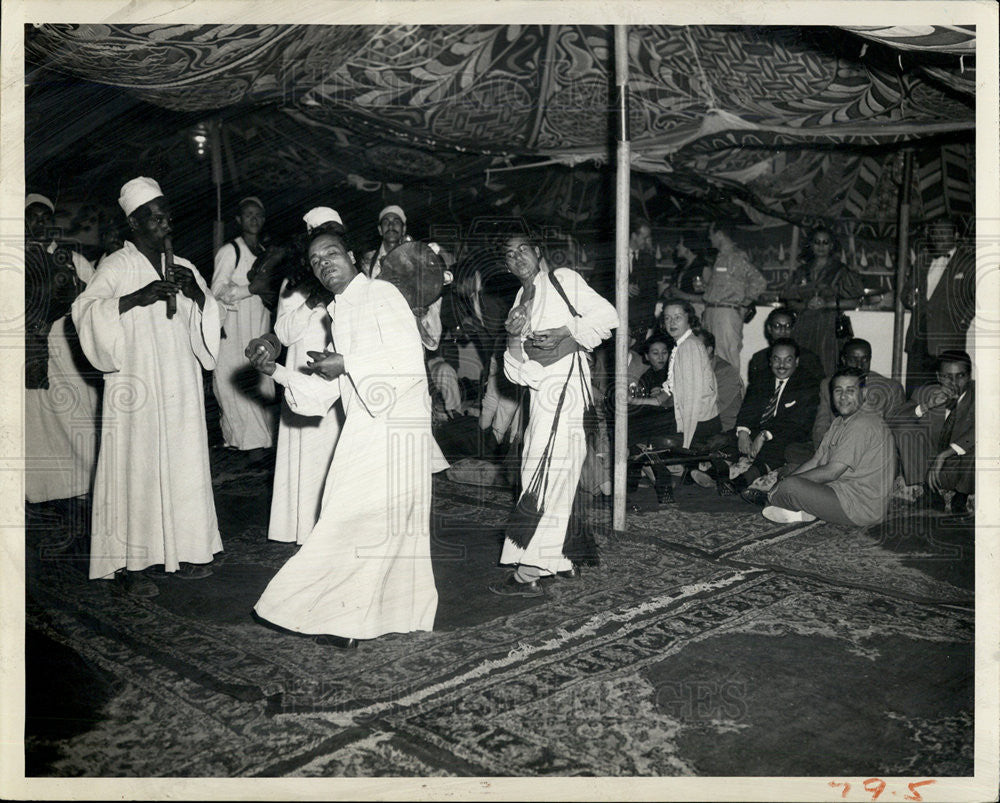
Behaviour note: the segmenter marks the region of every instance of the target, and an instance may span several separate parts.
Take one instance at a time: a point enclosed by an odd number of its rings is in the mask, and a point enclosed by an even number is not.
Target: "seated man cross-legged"
[[[837,414],[815,454],[792,473],[780,481],[770,493],[770,505],[764,508],[763,515],[769,520],[782,523],[811,521],[817,519],[836,524],[866,526],[878,523],[885,517],[895,476],[895,448],[890,430],[878,413],[862,409],[865,395],[864,376],[858,369],[846,367],[837,371],[831,378],[832,403]]]
[[[799,360],[799,347],[792,339],[778,338],[769,347],[769,372],[767,377],[759,377],[749,387],[737,417],[735,440],[719,451],[722,456],[712,458],[712,470],[719,493],[723,495],[738,493],[748,502],[762,505],[766,500],[762,492],[748,486],[758,478],[787,464],[786,450],[808,440],[818,404],[818,383],[813,375],[803,372]],[[730,472],[729,461],[739,460],[743,455],[752,463],[748,469],[733,480],[729,479]],[[705,484],[705,474],[692,472],[693,479],[700,484]]]

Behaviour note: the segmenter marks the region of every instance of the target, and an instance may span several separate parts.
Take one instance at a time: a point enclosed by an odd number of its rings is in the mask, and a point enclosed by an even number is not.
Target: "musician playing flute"
[[[167,260],[171,223],[169,205],[156,181],[140,176],[123,185],[119,201],[132,231],[123,248],[107,257],[71,308],[83,350],[93,366],[104,373],[103,424],[94,491],[89,575],[92,580],[118,578],[126,591],[146,597],[157,594],[156,584],[136,573],[157,564],[176,576],[199,578],[212,574],[208,565],[222,548],[212,492],[201,370],[215,368],[220,342],[220,312],[217,302],[191,262],[179,257]]]

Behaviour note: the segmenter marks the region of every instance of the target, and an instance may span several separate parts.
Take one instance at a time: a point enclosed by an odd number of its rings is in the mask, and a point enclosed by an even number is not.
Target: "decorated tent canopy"
[[[214,198],[209,167],[192,146],[192,136],[220,119],[226,189],[264,191],[295,205],[323,196],[371,215],[387,197],[402,199],[424,219],[455,220],[470,214],[517,214],[535,222],[571,228],[613,221],[609,99],[613,82],[612,27],[587,25],[321,26],[279,25],[51,25],[27,27],[27,185],[41,189],[69,182],[112,199],[124,177],[143,172],[157,176],[175,197]],[[766,225],[848,219],[884,238],[893,235],[904,146],[915,150],[912,220],[973,212],[975,27],[866,27],[635,26],[629,29],[633,201],[659,224],[678,218],[729,218]]]

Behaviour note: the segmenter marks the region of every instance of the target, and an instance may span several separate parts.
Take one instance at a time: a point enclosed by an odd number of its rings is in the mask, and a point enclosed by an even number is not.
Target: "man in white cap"
[[[379,249],[367,252],[362,259],[362,269],[369,278],[377,278],[381,271],[382,262],[387,253],[410,238],[406,234],[407,219],[404,210],[397,205],[388,205],[380,211],[378,221],[378,229],[382,239]]]
[[[239,200],[235,219],[241,233],[233,240],[224,244],[215,255],[211,292],[223,307],[223,336],[213,377],[213,390],[221,412],[220,424],[225,446],[238,450],[269,448],[273,443],[276,420],[273,405],[275,390],[273,380],[248,369],[244,351],[248,341],[271,331],[272,316],[260,296],[250,292],[248,274],[256,259],[264,253],[261,235],[265,220],[264,207],[259,198],[252,196]]]
[[[148,597],[157,594],[156,584],[136,573],[157,564],[176,576],[194,579],[212,574],[208,565],[222,548],[212,490],[201,369],[214,370],[220,342],[220,313],[218,304],[190,261],[175,257],[169,282],[165,252],[171,229],[170,209],[157,182],[144,176],[125,183],[118,201],[128,219],[132,239],[104,260],[90,283],[73,304],[72,313],[87,359],[104,374],[104,416],[94,493],[89,578],[119,579],[127,591]]]
[[[55,211],[54,203],[46,196],[36,193],[28,193],[25,198],[25,221],[26,233],[28,237],[37,241],[48,240],[47,250],[52,255],[59,247],[65,248],[69,254],[74,268],[80,280],[84,283],[88,282],[94,272],[94,268],[91,262],[79,252],[71,249],[52,238],[51,233]]]
[[[91,372],[80,373],[86,364],[76,333],[69,318],[70,305],[94,272],[90,262],[76,251],[52,238],[54,204],[45,196],[33,193],[25,197],[25,497],[28,502],[35,503],[84,495],[91,490],[96,459],[97,439],[98,380]]]
[[[282,402],[277,441],[274,480],[268,534],[270,540],[302,544],[312,531],[318,518],[325,482],[344,419],[344,412],[339,402],[334,403],[321,415],[304,415],[294,410],[286,397]],[[294,276],[284,280],[279,294],[274,333],[263,338],[271,343],[273,357],[277,357],[282,346],[287,347],[285,363],[290,370],[308,372],[309,352],[324,352],[332,346],[331,328],[334,294],[320,283],[310,270],[304,277]],[[316,207],[305,214],[307,242],[323,234],[344,235],[345,231],[340,214],[328,207]]]

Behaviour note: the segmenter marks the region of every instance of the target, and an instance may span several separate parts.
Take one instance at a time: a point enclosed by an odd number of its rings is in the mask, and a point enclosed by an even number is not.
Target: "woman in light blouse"
[[[667,299],[661,314],[661,327],[674,339],[675,345],[669,358],[666,380],[654,395],[654,399],[665,393],[673,399],[674,420],[684,448],[691,448],[692,444],[699,445],[722,431],[718,410],[716,379],[704,345],[696,333],[700,330],[699,321],[690,302],[677,299]]]

